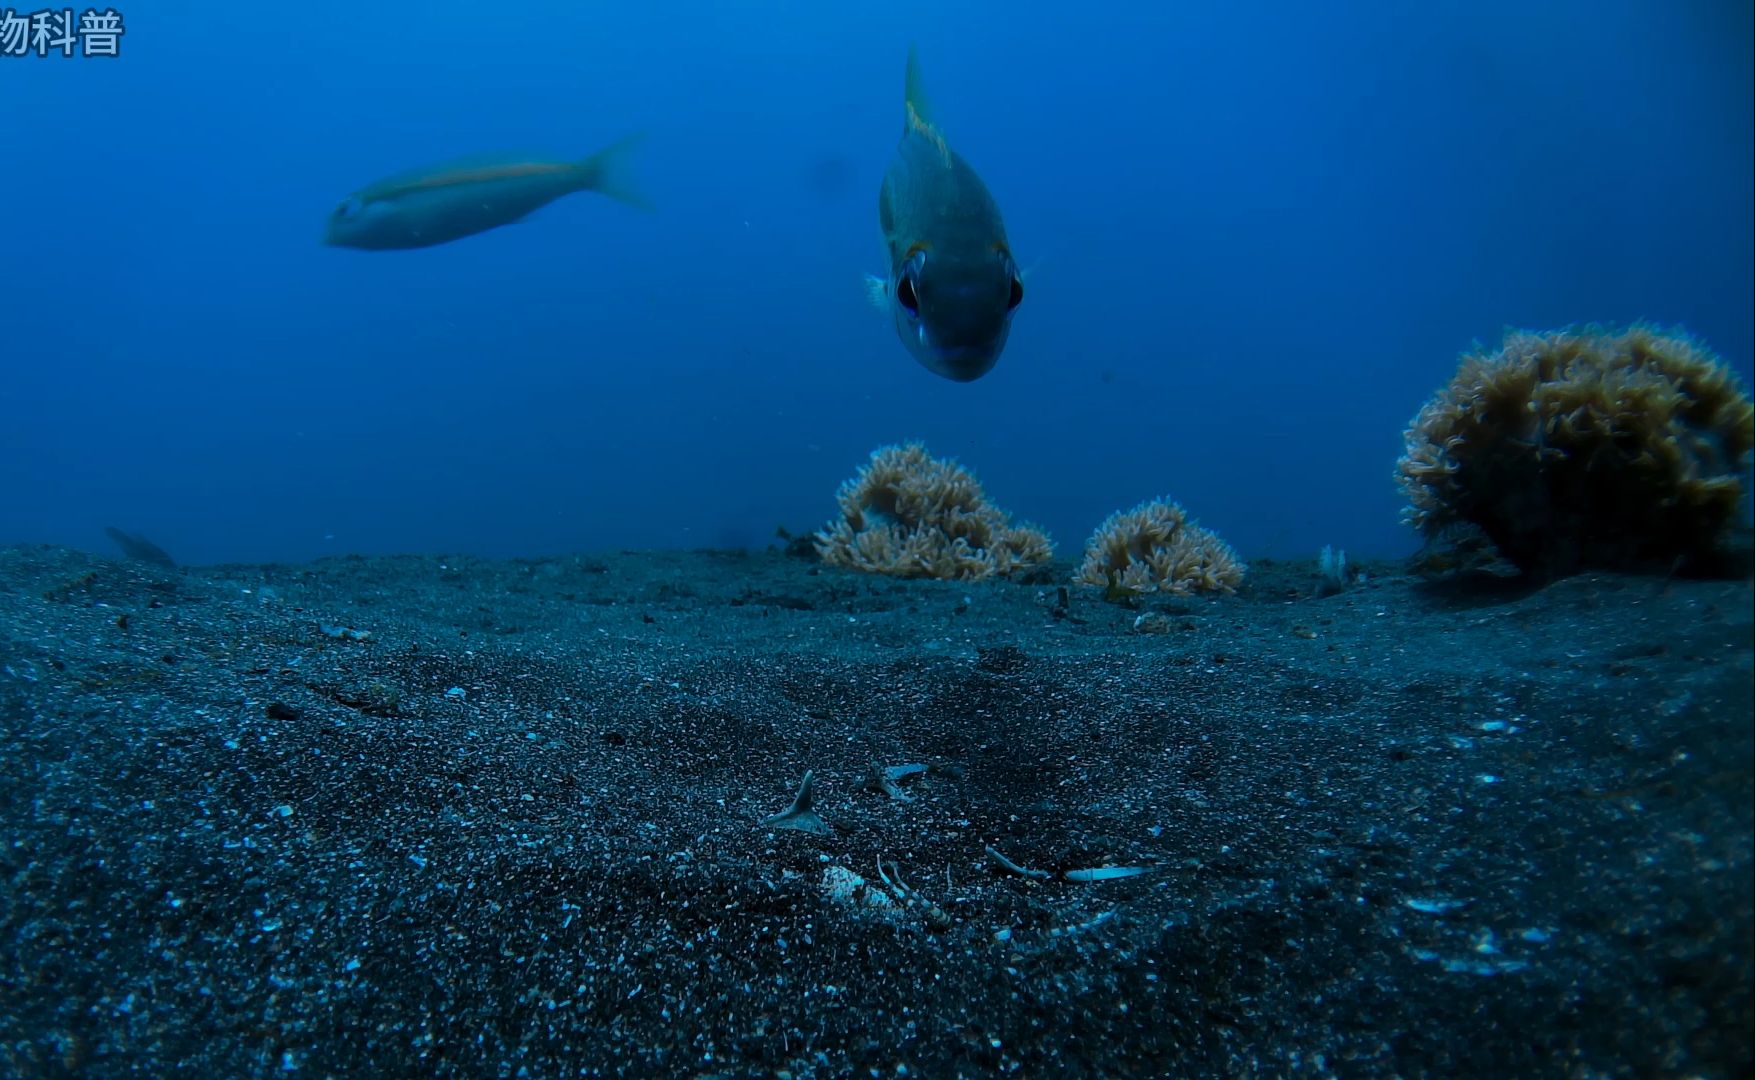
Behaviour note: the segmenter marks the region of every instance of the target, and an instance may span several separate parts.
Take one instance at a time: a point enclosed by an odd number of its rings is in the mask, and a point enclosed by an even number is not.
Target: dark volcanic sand
[[[1392,575],[1321,598],[1310,565],[1259,565],[1238,597],[1121,608],[1080,592],[1060,611],[1054,585],[911,583],[826,570],[785,554],[649,553],[526,561],[399,557],[175,572],[40,547],[0,551],[0,800],[0,1070],[8,1075],[677,1076],[1747,1075],[1751,1068],[1751,585],[1586,575],[1533,591],[1481,583],[1435,587]],[[824,870],[843,867],[875,884],[881,855],[919,892],[920,906],[829,897]],[[1088,883],[1013,876],[983,852],[988,844],[1030,870],[1149,865],[1150,875]],[[832,836],[769,829],[809,769]],[[934,765],[891,796],[861,786],[872,766]]]

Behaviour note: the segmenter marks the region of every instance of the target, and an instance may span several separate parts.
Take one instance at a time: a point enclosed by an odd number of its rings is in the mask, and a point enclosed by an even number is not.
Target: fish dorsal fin
[[[905,116],[904,139],[911,132],[918,132],[934,145],[948,164],[950,159],[949,149],[933,118],[931,107],[924,88],[924,83],[916,47],[910,44],[905,77]]]
[[[916,47],[911,44],[908,52],[905,80],[905,106],[907,110],[907,122],[909,127],[933,127],[930,103],[925,92],[924,83]]]

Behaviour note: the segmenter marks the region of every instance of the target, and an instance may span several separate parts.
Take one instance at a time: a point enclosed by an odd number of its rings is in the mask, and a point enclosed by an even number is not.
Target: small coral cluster
[[[1039,528],[1012,524],[1009,516],[989,503],[974,476],[960,465],[932,457],[920,443],[878,448],[857,476],[843,484],[837,496],[842,516],[814,535],[816,551],[829,564],[890,575],[968,580],[1011,575],[1045,564],[1053,555],[1050,539]],[[1233,551],[1213,534],[1188,521],[1181,507],[1161,499],[1109,517],[1090,539],[1076,582],[1106,588],[1112,597],[1154,592],[1233,591],[1245,568]]]
[[[975,476],[957,463],[933,458],[920,443],[878,448],[857,476],[843,484],[837,495],[842,516],[815,535],[816,550],[828,564],[899,576],[970,580],[996,575],[1009,576],[1049,561],[1053,548],[1045,532],[1028,525],[1013,525],[1009,515],[989,503]]]
[[[1594,328],[1547,333],[1513,332],[1497,351],[1466,354],[1453,381],[1424,406],[1409,429],[1397,476],[1410,503],[1404,517],[1431,538],[1471,527],[1480,530],[1510,562],[1526,573],[1552,577],[1584,569],[1687,565],[1710,559],[1737,514],[1754,437],[1751,403],[1731,371],[1707,349],[1685,336],[1636,325],[1618,334]]]
[[[1732,371],[1707,349],[1684,334],[1637,325],[1617,332],[1597,328],[1508,334],[1499,349],[1465,355],[1453,380],[1424,406],[1407,430],[1397,474],[1408,501],[1405,520],[1458,553],[1484,541],[1524,573],[1548,578],[1591,568],[1717,570],[1730,531],[1746,505],[1750,459],[1755,450],[1755,408]],[[891,575],[965,580],[1017,574],[1050,561],[1049,537],[990,505],[971,472],[912,443],[880,448],[838,495],[842,516],[813,537],[816,550],[830,564]],[[1247,569],[1230,547],[1166,498],[1111,515],[1091,536],[1073,582],[1106,590],[1110,597],[1234,591]],[[1336,587],[1346,584],[1345,564],[1325,552],[1324,572]]]
[[[1233,591],[1247,569],[1229,546],[1211,532],[1187,520],[1184,510],[1173,502],[1161,499],[1143,503],[1130,510],[1113,514],[1100,526],[1087,543],[1083,563],[1074,578],[1077,583],[1107,588],[1111,595],[1160,592],[1181,596],[1194,592]]]

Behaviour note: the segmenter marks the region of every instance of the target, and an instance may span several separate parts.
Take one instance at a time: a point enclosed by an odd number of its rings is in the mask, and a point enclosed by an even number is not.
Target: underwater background
[[[421,4],[129,4],[118,58],[0,58],[7,123],[0,193],[1,539],[104,548],[103,525],[138,529],[186,562],[296,560],[337,553],[435,552],[525,556],[583,549],[760,546],[833,517],[835,489],[877,445],[915,438],[974,469],[997,502],[1044,527],[1069,555],[1108,512],[1165,494],[1248,556],[1307,556],[1329,543],[1369,557],[1413,551],[1392,476],[1406,423],[1474,341],[1495,344],[1504,328],[1648,319],[1697,333],[1748,381],[1755,346],[1750,6],[1746,2],[1230,5]],[[863,294],[861,274],[882,271],[875,194],[902,127],[902,63],[915,42],[942,128],[995,192],[1030,288],[998,367],[972,385],[938,379],[913,362]],[[467,153],[508,150],[580,157],[635,131],[648,134],[632,161],[649,213],[588,193],[560,200],[523,223],[421,251],[363,252],[321,246],[322,221],[338,199],[385,174]]]

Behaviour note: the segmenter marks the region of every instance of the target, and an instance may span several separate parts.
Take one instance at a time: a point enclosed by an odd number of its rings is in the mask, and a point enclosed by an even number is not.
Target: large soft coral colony
[[[1232,592],[1247,569],[1230,546],[1213,533],[1187,520],[1185,510],[1169,500],[1153,500],[1107,518],[1088,540],[1083,562],[1075,578],[1076,583],[1104,587],[1113,594],[1162,593],[1184,595],[1196,592]]]
[[[1053,548],[1045,532],[1027,525],[1012,525],[1009,515],[990,504],[973,474],[954,462],[933,458],[921,443],[878,448],[857,476],[842,485],[837,496],[842,516],[815,535],[815,547],[828,564],[899,576],[971,580],[995,575],[1009,576],[1048,562]]]
[[[1433,538],[1471,525],[1487,536],[1502,556],[1525,572],[1550,577],[1586,569],[1709,566],[1738,511],[1755,434],[1755,412],[1734,374],[1707,349],[1687,336],[1640,325],[1615,334],[1595,328],[1544,333],[1510,332],[1499,350],[1465,355],[1453,381],[1425,405],[1408,430],[1397,477],[1409,503],[1404,518]]]

